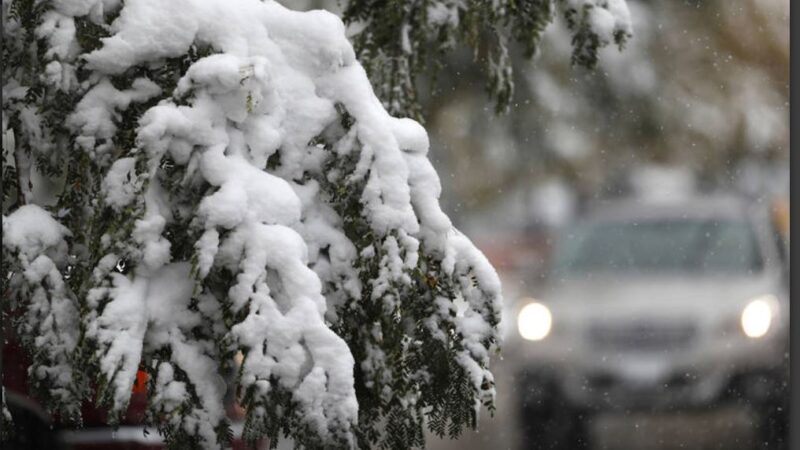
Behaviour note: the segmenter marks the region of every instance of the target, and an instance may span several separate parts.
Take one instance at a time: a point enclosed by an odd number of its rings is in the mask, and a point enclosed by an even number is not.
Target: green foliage
[[[116,130],[92,145],[79,142],[67,119],[98,80],[79,57],[68,62],[45,54],[49,44],[34,33],[51,4],[32,0],[16,0],[7,9],[11,21],[22,30],[3,48],[4,76],[19,82],[25,94],[4,100],[4,130],[17,141],[14,149],[3,153],[3,214],[11,213],[29,201],[31,187],[23,182],[22,174],[32,167],[58,184],[56,200],[47,210],[70,231],[57,268],[66,286],[62,293],[51,281],[25,283],[23,259],[12,253],[2,267],[4,298],[3,311],[28,317],[14,324],[33,359],[32,372],[65,363],[76,369],[70,394],[54,397],[46,376],[32,382],[37,397],[62,418],[80,422],[80,403],[87,398],[109,409],[109,423],[118,424],[128,405],[114,396],[124,362],[108,373],[101,370],[101,358],[113,345],[97,338],[92,328],[111,302],[116,274],[132,274],[144,256],[133,230],[145,216],[147,188],[157,186],[169,195],[171,220],[161,234],[169,243],[172,260],[191,262],[195,285],[188,312],[203,318],[203,324],[186,331],[188,340],[219,361],[220,375],[234,370],[234,355],[240,350],[231,341],[229,330],[247,316],[247,308],[234,309],[227,294],[238,276],[233,269],[214,266],[207,276],[199,277],[196,244],[204,231],[196,219],[200,202],[216,190],[191,168],[166,156],[152,159],[137,143],[137,128],[144,113],[165,99],[179,105],[191,105],[193,93],[174,95],[178,81],[193,63],[216,51],[198,43],[182,56],[136,66],[108,79],[117,91],[130,90],[136,79],[147,78],[159,86],[162,94],[149,100],[133,101],[111,114]],[[456,320],[455,300],[465,301],[467,291],[478,288],[470,269],[445,271],[442,252],[424,245],[410,250],[408,235],[398,228],[381,235],[369,224],[362,199],[369,173],[356,175],[356,167],[363,155],[355,131],[355,119],[340,105],[337,119],[309,145],[323,153],[324,168],[318,173],[304,173],[298,183],[315,181],[343,225],[343,231],[359,253],[355,268],[363,289],[359,298],[349,298],[333,312],[332,329],[346,341],[355,360],[355,390],[360,409],[355,446],[399,449],[424,446],[425,427],[442,436],[457,437],[465,428],[475,428],[480,405],[492,407],[493,382],[483,359],[474,357],[485,378],[479,387],[458,360],[471,354]],[[499,22],[533,54],[547,20],[540,19],[551,3],[510,2],[502,8],[494,8],[490,2],[475,1],[459,12],[463,26],[430,22],[429,10],[414,2],[353,1],[346,12],[346,20],[371,22],[375,13],[386,13],[387,27],[367,30],[356,36],[356,45],[372,77],[379,83],[377,94],[389,103],[391,112],[419,111],[415,76],[462,40],[487,62],[492,90],[500,105],[507,105],[513,93],[506,32],[495,28]],[[205,407],[188,371],[177,362],[169,347],[145,348],[139,369],[149,374],[147,423],[165,436],[169,449],[195,448],[202,443],[198,431],[190,428],[193,413]],[[252,443],[267,436],[274,447],[283,434],[291,435],[298,446],[308,448],[338,448],[348,446],[347,436],[334,435],[332,441],[322,442],[303,420],[292,391],[272,377],[266,396],[252,386],[237,393],[248,412],[243,436]],[[31,296],[44,295],[46,305],[71,304],[76,309],[77,347],[59,356],[35,345],[42,313],[31,308]],[[111,166],[122,158],[133,158],[134,168],[127,176],[134,200],[122,207],[104,200],[103,182]],[[75,17],[76,41],[84,53],[101,47],[118,8],[101,17]],[[375,288],[391,246],[398,246],[401,259],[418,250],[419,258],[403,272],[409,282],[392,281],[384,291]],[[185,395],[172,404],[158,399],[160,374],[185,385]],[[64,88],[42,76],[50,63],[68,64],[75,82]],[[213,425],[221,447],[231,439],[230,425],[225,420]],[[281,148],[268,159],[266,170],[274,173],[281,169]],[[350,295],[334,281],[323,287],[325,296]],[[479,312],[490,327],[498,326],[497,312],[487,307]],[[210,298],[219,303],[220,311],[208,311],[202,304]],[[486,349],[497,347],[492,337],[479,344]],[[251,112],[256,106],[249,95],[246,107]]]
[[[355,122],[341,104],[338,109],[340,119],[313,141],[332,153],[322,176],[318,180],[330,203],[344,222],[344,232],[355,245],[360,256],[356,264],[364,291],[361,298],[348,302],[336,313],[340,320],[333,324],[334,330],[347,341],[356,361],[369,361],[377,351],[385,356],[385,365],[365,369],[364,363],[355,365],[356,391],[359,403],[359,426],[357,431],[360,447],[395,449],[424,447],[424,429],[426,425],[435,433],[455,438],[465,429],[477,427],[475,398],[481,398],[483,393],[476,392],[464,368],[456,363],[458,353],[465,351],[463,340],[455,325],[456,309],[450,301],[445,313],[436,298],[455,299],[462,294],[460,283],[464,281],[446,273],[441,266],[442,255],[420,247],[418,265],[407,273],[413,281],[409,284],[394,282],[389,290],[377,296],[373,295],[373,280],[379,278],[387,240],[402,241],[402,232],[393,232],[386,236],[376,236],[367,222],[360,198],[368,176],[354,177],[354,170],[360,156],[359,146],[349,147],[346,155],[333,157],[342,141],[347,139]],[[493,327],[499,323],[499,318],[488,314],[485,318]],[[484,390],[493,387],[493,381],[485,380]],[[487,348],[496,343],[484,342]],[[490,401],[485,405],[494,408]]]

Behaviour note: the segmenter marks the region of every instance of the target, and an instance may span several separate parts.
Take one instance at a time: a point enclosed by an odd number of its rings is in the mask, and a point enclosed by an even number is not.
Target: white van
[[[562,232],[556,244],[545,288],[517,301],[514,311],[516,330],[504,345],[505,360],[514,365],[519,419],[526,436],[525,448],[583,448],[588,437],[582,427],[588,417],[599,411],[657,411],[704,407],[736,401],[760,410],[763,420],[759,427],[765,439],[785,444],[788,415],[788,368],[789,296],[787,247],[772,224],[767,206],[733,197],[705,197],[666,203],[649,204],[634,200],[606,204]]]

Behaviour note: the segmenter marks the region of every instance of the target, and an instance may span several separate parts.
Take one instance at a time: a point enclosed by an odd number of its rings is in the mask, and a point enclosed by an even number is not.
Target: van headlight
[[[770,329],[773,314],[771,304],[774,303],[774,297],[770,295],[754,298],[746,305],[741,314],[741,326],[745,335],[751,338],[759,338],[765,335]]]
[[[547,337],[550,333],[552,325],[552,315],[549,309],[544,305],[537,302],[526,304],[520,311],[517,318],[518,331],[523,339],[534,341],[538,341]]]

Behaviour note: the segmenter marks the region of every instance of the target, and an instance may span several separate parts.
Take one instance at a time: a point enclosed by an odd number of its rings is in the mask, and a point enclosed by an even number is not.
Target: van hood
[[[673,320],[712,321],[716,318],[738,315],[752,298],[770,294],[780,299],[784,294],[780,290],[779,279],[767,276],[716,277],[686,275],[679,276],[622,276],[573,279],[562,279],[546,288],[537,299],[548,305],[556,316],[562,315],[567,317],[592,321],[642,320],[652,321]]]

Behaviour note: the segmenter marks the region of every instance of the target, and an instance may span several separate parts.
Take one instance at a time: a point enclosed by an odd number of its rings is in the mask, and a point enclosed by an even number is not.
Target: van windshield
[[[653,220],[637,222],[598,222],[581,224],[564,233],[556,251],[555,270],[560,273],[624,272],[684,272],[688,273],[707,272],[740,274],[762,270],[764,262],[751,227],[748,222],[727,220],[681,220]]]

